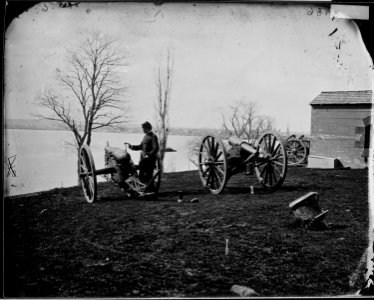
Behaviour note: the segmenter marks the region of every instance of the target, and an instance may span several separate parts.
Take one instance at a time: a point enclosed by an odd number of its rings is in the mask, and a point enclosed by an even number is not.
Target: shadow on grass
[[[298,191],[308,190],[308,192],[311,188],[310,186],[294,185],[288,185],[286,186],[282,186],[275,190],[271,190],[267,189],[264,187],[255,187],[255,189],[254,193],[257,194],[271,194],[283,191],[289,192]],[[225,193],[229,194],[233,194],[231,195],[240,194],[250,194],[251,190],[250,187],[226,187]]]
[[[346,229],[348,228],[348,225],[340,223],[335,224],[331,223],[322,222],[318,223],[316,223],[312,226],[307,226],[307,223],[303,223],[302,221],[298,220],[292,220],[286,227],[290,229],[304,229],[314,231],[332,231]]]
[[[180,191],[184,195],[197,196],[201,196],[202,194],[211,195],[208,189],[196,188],[194,189],[183,189],[171,191],[167,191],[158,193],[158,197],[178,197]],[[310,186],[292,185],[294,186],[287,185],[289,186],[282,186],[274,191],[264,188],[266,187],[255,187],[255,194],[271,194],[282,191],[288,192],[299,191],[310,191],[311,187]],[[225,195],[229,196],[231,195],[250,194],[251,190],[249,186],[245,187],[235,186],[226,186],[224,190],[219,195]]]
[[[166,199],[164,200],[161,198],[160,200],[160,194],[155,194],[157,195],[149,195],[141,197],[128,197],[125,195],[122,196],[124,197],[116,196],[112,196],[114,197],[109,196],[105,196],[99,197],[98,202],[113,202],[122,201],[120,202],[129,201],[137,201],[141,202],[145,201],[149,202],[150,201],[155,201],[159,202],[162,201],[166,201]]]
[[[348,225],[342,224],[330,224],[329,222],[328,227],[328,229],[331,230],[339,230],[348,228]]]
[[[179,193],[181,192],[183,196],[200,196],[203,194],[210,194],[208,190],[202,189],[194,188],[196,189],[182,189],[171,191],[160,192],[156,195],[159,197],[175,197],[176,199],[179,197]]]

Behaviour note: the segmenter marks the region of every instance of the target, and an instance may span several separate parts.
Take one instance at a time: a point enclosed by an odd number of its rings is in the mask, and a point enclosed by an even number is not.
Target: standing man
[[[139,180],[146,184],[150,181],[153,175],[153,171],[155,167],[157,156],[159,150],[158,137],[153,133],[152,129],[152,125],[148,122],[144,122],[142,125],[143,132],[145,133],[143,139],[139,145],[133,145],[126,143],[131,150],[140,150],[141,152],[139,166]]]

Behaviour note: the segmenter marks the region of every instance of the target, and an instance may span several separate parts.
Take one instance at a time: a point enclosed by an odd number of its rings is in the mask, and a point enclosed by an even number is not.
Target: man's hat
[[[142,124],[142,128],[151,130],[152,129],[152,125],[147,121]]]

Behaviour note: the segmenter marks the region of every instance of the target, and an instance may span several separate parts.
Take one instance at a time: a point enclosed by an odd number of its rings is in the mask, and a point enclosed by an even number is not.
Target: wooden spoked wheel
[[[256,174],[258,178],[262,185],[268,189],[273,190],[279,187],[283,182],[285,178],[287,170],[287,154],[283,145],[281,138],[276,134],[272,132],[265,132],[260,138],[258,143],[259,151],[259,156],[255,163],[255,168]]]
[[[81,187],[82,187],[85,198],[88,203],[93,203],[97,198],[97,181],[95,173],[95,166],[91,150],[90,150],[89,146],[84,144],[81,147],[79,151],[79,168],[78,173]]]
[[[210,190],[211,194],[219,194],[224,188],[227,182],[228,177],[228,173],[227,158],[226,151],[222,141],[213,136],[207,135],[209,136],[204,137],[200,146],[198,159],[199,165],[199,174],[204,187]]]
[[[285,147],[287,154],[288,161],[288,165],[297,165],[302,164],[305,160],[307,155],[307,151],[306,147],[302,141],[302,140],[294,138],[289,138],[285,143]]]

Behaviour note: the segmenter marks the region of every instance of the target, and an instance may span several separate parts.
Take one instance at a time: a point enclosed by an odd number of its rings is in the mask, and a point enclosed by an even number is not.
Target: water
[[[4,155],[4,196],[30,193],[47,190],[55,188],[74,186],[77,184],[77,150],[72,146],[73,142],[73,137],[70,131],[8,129],[5,131],[4,144],[5,148]],[[195,165],[189,160],[189,151],[191,144],[200,137],[190,136],[178,136],[170,135],[168,141],[168,146],[176,150],[178,152],[166,152],[164,162],[165,172],[176,172],[196,169]],[[128,142],[131,144],[139,144],[144,134],[131,134],[100,132],[94,132],[92,142],[90,147],[94,158],[96,169],[104,168],[104,149],[108,141],[110,146],[124,148],[124,142]],[[129,151],[135,163],[138,163],[140,154],[139,151]],[[98,182],[106,180],[100,176],[97,176]]]

